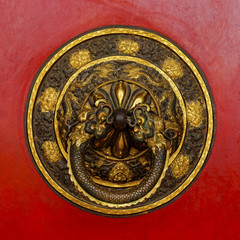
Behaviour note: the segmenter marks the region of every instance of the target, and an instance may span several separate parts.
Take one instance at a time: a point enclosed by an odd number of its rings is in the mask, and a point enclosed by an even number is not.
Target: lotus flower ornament
[[[148,147],[145,140],[154,136],[154,123],[153,116],[155,113],[151,109],[150,105],[153,100],[146,90],[137,88],[134,91],[127,82],[120,81],[111,85],[109,93],[103,89],[98,89],[91,94],[89,101],[93,109],[95,110],[93,114],[93,119],[86,122],[85,131],[94,136],[91,143],[94,149],[102,151],[109,148],[112,156],[121,159],[127,157],[132,146],[140,152]]]

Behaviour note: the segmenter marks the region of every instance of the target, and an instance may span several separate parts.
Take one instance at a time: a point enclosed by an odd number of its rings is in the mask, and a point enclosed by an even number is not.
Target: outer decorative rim
[[[108,26],[95,29],[92,30],[79,35],[69,41],[54,52],[45,62],[39,70],[36,75],[30,89],[25,111],[25,134],[27,146],[34,164],[39,173],[49,187],[61,197],[76,207],[105,216],[118,217],[126,217],[143,214],[150,212],[168,205],[182,195],[197,179],[204,167],[210,155],[214,140],[216,129],[215,108],[213,98],[205,76],[200,68],[192,57],[184,50],[171,40],[161,34],[144,28],[118,25],[116,26]],[[38,89],[43,78],[46,73],[59,58],[70,49],[80,43],[94,37],[110,34],[132,34],[153,39],[165,45],[178,55],[189,67],[197,78],[203,92],[205,98],[208,115],[208,131],[203,152],[195,168],[185,181],[177,189],[167,196],[151,204],[139,207],[128,209],[110,209],[98,207],[79,200],[62,189],[50,176],[45,169],[39,158],[35,148],[32,129],[32,112]]]

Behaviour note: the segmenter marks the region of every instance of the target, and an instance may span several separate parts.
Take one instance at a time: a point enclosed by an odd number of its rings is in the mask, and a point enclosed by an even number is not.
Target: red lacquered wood
[[[1,32],[0,45],[0,129],[0,239],[107,239],[113,240],[134,239],[239,239],[240,207],[239,199],[240,195],[240,84],[240,2],[236,0],[131,0],[75,0],[0,0],[0,28]],[[139,26],[157,31],[167,36],[184,48],[198,63],[206,75],[214,97],[217,113],[217,130],[215,142],[211,156],[204,170],[199,178],[189,190],[175,202],[164,208],[146,215],[125,219],[115,219],[98,216],[79,210],[56,195],[44,182],[34,167],[25,144],[24,131],[24,114],[27,95],[32,81],[37,71],[50,54],[69,39],[87,30],[97,27],[117,24]]]

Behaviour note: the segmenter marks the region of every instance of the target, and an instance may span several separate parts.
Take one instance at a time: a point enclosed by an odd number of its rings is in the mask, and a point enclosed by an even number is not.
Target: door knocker
[[[213,99],[205,77],[195,61],[181,48],[161,34],[140,28],[125,26],[114,26],[96,29],[78,36],[57,50],[45,63],[36,76],[30,92],[26,110],[26,138],[33,161],[44,179],[56,193],[76,206],[94,213],[110,216],[131,216],[149,212],[170,203],[185,191],[197,177],[203,168],[210,153],[215,131],[215,116]]]

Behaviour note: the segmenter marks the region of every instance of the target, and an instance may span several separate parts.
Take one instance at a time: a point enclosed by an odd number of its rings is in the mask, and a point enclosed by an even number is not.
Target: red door
[[[0,23],[1,31],[0,54],[1,58],[0,113],[1,138],[0,161],[0,235],[2,239],[64,239],[68,238],[95,239],[149,239],[153,238],[184,239],[238,239],[240,207],[239,201],[240,191],[240,129],[239,125],[240,119],[240,84],[238,79],[240,72],[240,30],[239,26],[240,16],[240,2],[236,0],[217,0],[189,1],[185,0],[139,1],[124,0],[112,1],[83,0],[79,1],[15,0],[0,0]],[[199,178],[187,192],[173,203],[166,207],[147,215],[124,219],[116,219],[97,216],[78,209],[57,196],[44,182],[34,167],[25,144],[24,129],[24,115],[28,92],[35,74],[50,54],[65,42],[77,35],[93,28],[109,25],[130,25],[144,27],[162,33],[177,43],[189,53],[197,62],[204,72],[211,88],[216,107],[217,121],[217,131],[213,150],[208,162]]]

